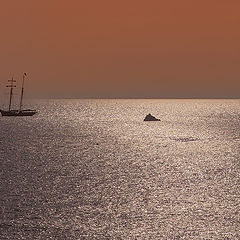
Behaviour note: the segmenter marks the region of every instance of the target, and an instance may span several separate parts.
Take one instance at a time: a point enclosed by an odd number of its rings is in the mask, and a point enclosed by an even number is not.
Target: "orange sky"
[[[5,87],[6,80],[12,76],[20,80],[23,72],[28,72],[29,78],[26,84],[27,95],[32,97],[63,98],[61,97],[76,98],[108,97],[115,98],[121,97],[132,98],[196,98],[203,97],[240,98],[240,0],[234,0],[90,0],[12,0],[10,1],[1,1],[0,10],[0,93],[6,92]]]

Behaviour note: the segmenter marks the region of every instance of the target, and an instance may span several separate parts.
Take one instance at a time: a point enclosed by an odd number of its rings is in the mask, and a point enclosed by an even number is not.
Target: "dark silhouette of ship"
[[[20,105],[18,110],[12,110],[11,107],[12,102],[13,88],[14,88],[16,87],[15,82],[17,81],[12,78],[13,79],[9,80],[8,79],[9,85],[5,86],[10,88],[10,90],[9,105],[8,110],[2,110],[0,109],[2,116],[32,116],[38,112],[36,110],[26,109],[22,109],[22,105],[24,89],[24,85],[25,77],[27,76],[25,72],[23,75],[22,88],[21,92]]]

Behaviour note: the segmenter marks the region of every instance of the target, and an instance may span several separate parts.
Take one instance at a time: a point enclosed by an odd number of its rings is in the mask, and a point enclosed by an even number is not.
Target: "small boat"
[[[25,72],[23,75],[22,88],[20,101],[20,105],[18,110],[12,110],[11,107],[12,102],[13,88],[14,88],[16,87],[15,82],[17,81],[12,78],[13,79],[9,80],[7,81],[11,83],[10,84],[6,86],[10,88],[10,92],[9,105],[8,110],[2,110],[0,109],[2,116],[32,116],[38,112],[36,110],[26,109],[22,109],[22,105],[24,89],[24,85],[25,77],[27,76]]]
[[[144,120],[145,121],[161,121],[161,120],[156,118],[149,113],[148,116],[147,114]]]
[[[32,116],[38,112],[35,110],[28,109],[26,110],[12,110],[8,111],[0,110],[0,111],[3,117],[4,116]]]

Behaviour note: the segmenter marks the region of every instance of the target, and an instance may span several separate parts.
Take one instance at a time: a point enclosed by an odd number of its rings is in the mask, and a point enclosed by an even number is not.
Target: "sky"
[[[89,0],[12,0],[10,1],[1,1],[0,10],[0,94],[5,94],[6,81],[11,77],[15,77],[20,87],[22,75],[25,71],[28,75],[25,87],[27,97],[42,98],[240,98],[240,0]]]

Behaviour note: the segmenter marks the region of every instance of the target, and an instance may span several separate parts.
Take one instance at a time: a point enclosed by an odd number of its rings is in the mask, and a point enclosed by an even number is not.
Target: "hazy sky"
[[[27,72],[29,77],[26,86],[28,96],[37,97],[59,98],[63,97],[76,98],[108,97],[115,98],[121,97],[132,98],[172,98],[227,97],[240,98],[240,0],[87,0],[7,0],[0,3],[0,94],[6,92],[5,87],[6,80],[13,76],[20,81],[23,72]]]

